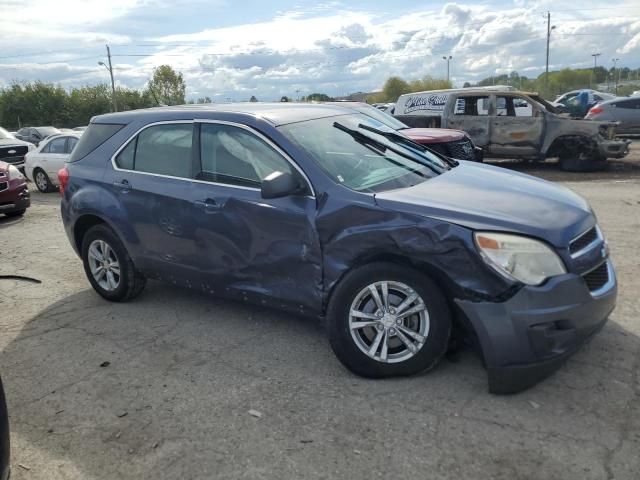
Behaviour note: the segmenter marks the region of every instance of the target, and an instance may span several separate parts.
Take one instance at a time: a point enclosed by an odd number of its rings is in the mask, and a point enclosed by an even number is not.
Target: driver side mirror
[[[289,172],[274,171],[263,179],[261,186],[261,194],[262,198],[267,199],[278,198],[292,195],[301,191],[301,186],[297,178]]]

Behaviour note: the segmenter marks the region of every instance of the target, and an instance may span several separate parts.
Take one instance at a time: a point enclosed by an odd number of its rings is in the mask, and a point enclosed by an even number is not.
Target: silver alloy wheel
[[[349,327],[352,337],[358,348],[370,358],[385,363],[396,363],[405,361],[416,355],[424,345],[429,333],[430,321],[426,305],[418,293],[406,284],[394,281],[380,281],[371,284],[360,291],[351,304],[349,316]]]
[[[48,186],[48,181],[45,175],[42,171],[40,171],[40,170],[36,172],[35,177],[35,182],[39,190],[44,192],[48,190],[49,184]]]
[[[113,249],[104,240],[96,239],[90,245],[88,251],[88,260],[91,272],[93,277],[100,287],[107,291],[113,291],[117,289],[120,283],[120,265],[117,257]]]

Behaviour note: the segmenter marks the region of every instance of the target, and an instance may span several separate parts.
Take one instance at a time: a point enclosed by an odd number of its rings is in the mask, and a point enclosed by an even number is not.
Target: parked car
[[[461,160],[482,161],[483,157],[482,149],[475,146],[469,136],[464,131],[440,128],[411,128],[385,111],[362,102],[326,102],[330,104],[344,106],[374,118],[387,126],[405,135],[415,142],[425,146],[438,153],[452,158]]]
[[[16,166],[0,161],[0,213],[10,217],[23,215],[30,204],[30,196],[25,177],[21,173]]]
[[[603,326],[616,301],[616,279],[603,234],[587,201],[566,188],[522,174],[474,162],[444,160],[376,120],[339,105],[243,103],[159,108],[95,116],[60,174],[62,219],[69,241],[83,261],[86,277],[98,294],[111,301],[126,301],[140,294],[148,277],[212,293],[327,319],[330,343],[338,358],[355,373],[369,377],[408,375],[432,368],[445,353],[454,322],[478,340],[488,371],[491,392],[521,391],[550,373]]]
[[[26,153],[36,148],[33,144],[17,139],[8,131],[0,127],[0,161],[16,166],[19,170],[23,171]]]
[[[61,133],[57,128],[50,126],[44,126],[42,127],[26,127],[22,128],[15,133],[16,138],[29,142],[37,146],[43,140],[49,136],[55,134]]]
[[[73,130],[79,132],[84,132],[87,128],[87,126],[77,126],[79,127],[74,127]]]
[[[616,95],[589,89],[583,89],[579,90],[574,90],[563,94],[556,97],[555,101],[550,103],[564,113],[570,113],[570,104],[575,101],[581,92],[586,91],[588,95],[588,103],[589,107],[584,110],[582,116],[584,116],[590,107],[598,103],[616,98]]]
[[[536,94],[521,92],[466,88],[428,92],[419,92],[399,96],[394,115],[410,126],[424,126],[429,122],[434,126],[457,129],[467,132],[477,146],[483,149],[485,157],[502,158],[520,158],[539,161],[554,157],[559,157],[561,169],[569,171],[592,171],[606,168],[606,158],[622,158],[628,154],[629,141],[615,139],[615,122],[597,121],[569,118],[560,114],[553,106]],[[419,120],[423,121],[425,125],[415,124]]]
[[[600,103],[591,108],[585,118],[598,121],[611,121],[620,122],[616,128],[616,133],[621,134],[640,134],[640,97],[622,97]]]
[[[45,140],[34,150],[27,154],[25,164],[25,175],[36,184],[38,190],[45,193],[53,191],[58,184],[57,172],[64,166],[80,137],[80,133],[71,131],[73,133],[65,134],[57,134],[49,137]]]

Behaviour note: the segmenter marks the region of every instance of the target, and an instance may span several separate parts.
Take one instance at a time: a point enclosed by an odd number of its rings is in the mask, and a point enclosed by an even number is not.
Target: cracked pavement
[[[402,379],[370,380],[357,377],[343,368],[332,354],[321,323],[258,307],[234,303],[151,281],[139,299],[125,304],[109,304],[92,291],[62,229],[56,194],[33,193],[33,205],[23,219],[0,219],[0,274],[25,275],[42,280],[40,285],[14,280],[0,280],[0,370],[7,394],[12,434],[12,480],[47,479],[351,478],[508,479],[636,479],[640,470],[640,262],[636,240],[640,227],[640,175],[618,171],[582,176],[523,166],[523,170],[558,180],[589,199],[609,240],[620,283],[618,305],[605,329],[553,376],[532,389],[514,396],[490,396],[481,362],[470,352],[462,352],[456,363],[445,360],[430,373]],[[250,409],[262,413],[259,418],[248,413]]]

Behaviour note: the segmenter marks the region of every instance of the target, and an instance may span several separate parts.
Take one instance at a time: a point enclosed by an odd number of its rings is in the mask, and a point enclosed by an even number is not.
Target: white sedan
[[[28,153],[25,158],[25,175],[36,184],[39,191],[44,192],[49,192],[59,185],[58,180],[57,173],[64,165],[69,158],[70,154],[80,138],[81,132],[52,135],[39,144],[38,148]]]

